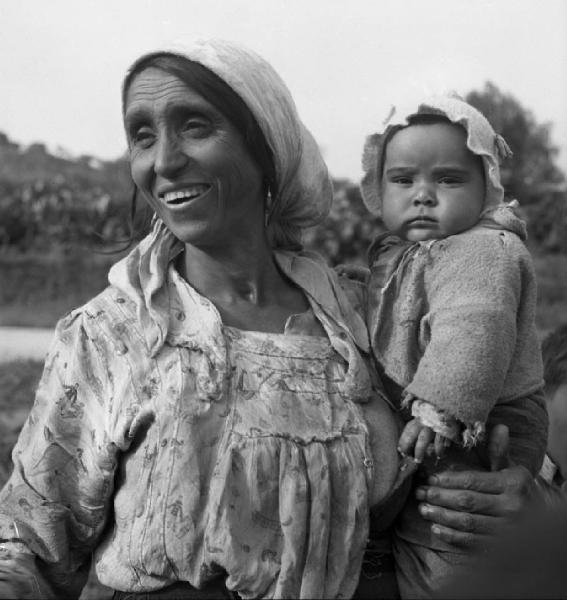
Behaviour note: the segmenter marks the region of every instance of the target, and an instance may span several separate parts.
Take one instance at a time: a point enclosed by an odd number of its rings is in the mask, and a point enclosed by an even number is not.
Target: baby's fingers
[[[420,432],[423,427],[419,419],[411,419],[405,426],[401,434],[398,444],[398,451],[404,454],[409,454],[413,455],[416,442]]]
[[[450,446],[451,442],[449,439],[438,433],[436,433],[434,443],[435,453],[436,457],[440,458],[443,457],[448,447]]]
[[[422,427],[417,438],[415,445],[414,457],[418,462],[422,462],[426,454],[428,448],[434,439],[435,435],[434,431],[428,427]]]

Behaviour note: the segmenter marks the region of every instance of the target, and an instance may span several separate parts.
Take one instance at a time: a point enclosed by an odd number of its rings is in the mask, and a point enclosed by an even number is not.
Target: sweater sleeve
[[[496,231],[486,235],[468,236],[454,236],[433,245],[428,256],[429,264],[424,270],[424,285],[427,292],[428,307],[420,325],[420,342],[423,347],[423,355],[412,380],[405,391],[432,404],[442,413],[461,422],[472,431],[482,428],[492,408],[501,394],[506,376],[515,351],[517,331],[516,322],[523,289],[521,260],[516,244],[507,233],[502,238]]]
[[[90,552],[96,543],[105,524],[112,492],[118,449],[109,439],[106,430],[106,402],[110,395],[110,379],[98,346],[100,342],[88,313],[76,312],[59,322],[37,391],[34,404],[13,451],[13,473],[0,493],[0,536],[11,557],[26,548],[35,558],[35,563],[26,562],[28,570],[33,563],[48,581],[56,592],[69,598],[79,594],[86,579]]]

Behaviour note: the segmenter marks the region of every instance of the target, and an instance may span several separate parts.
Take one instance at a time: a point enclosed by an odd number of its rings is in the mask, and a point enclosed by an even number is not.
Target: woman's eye
[[[141,127],[131,132],[130,139],[132,144],[143,148],[147,148],[152,144],[154,137],[153,131],[148,127]]]
[[[191,118],[186,121],[183,127],[183,130],[193,136],[198,137],[204,137],[210,133],[211,127],[210,122],[204,119],[198,118]]]

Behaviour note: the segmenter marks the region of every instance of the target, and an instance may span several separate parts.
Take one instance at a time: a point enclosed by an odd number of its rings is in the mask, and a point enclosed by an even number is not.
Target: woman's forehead
[[[152,108],[165,107],[176,104],[182,104],[201,105],[209,107],[210,103],[202,96],[179,78],[158,68],[150,67],[134,76],[126,92],[125,101],[125,117],[137,111]]]

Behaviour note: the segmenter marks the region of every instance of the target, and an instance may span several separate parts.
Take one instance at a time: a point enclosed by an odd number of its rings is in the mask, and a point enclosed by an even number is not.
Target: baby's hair
[[[546,392],[549,394],[553,393],[560,385],[567,384],[567,324],[563,324],[548,335],[542,342],[542,352],[544,367],[544,375]]]

